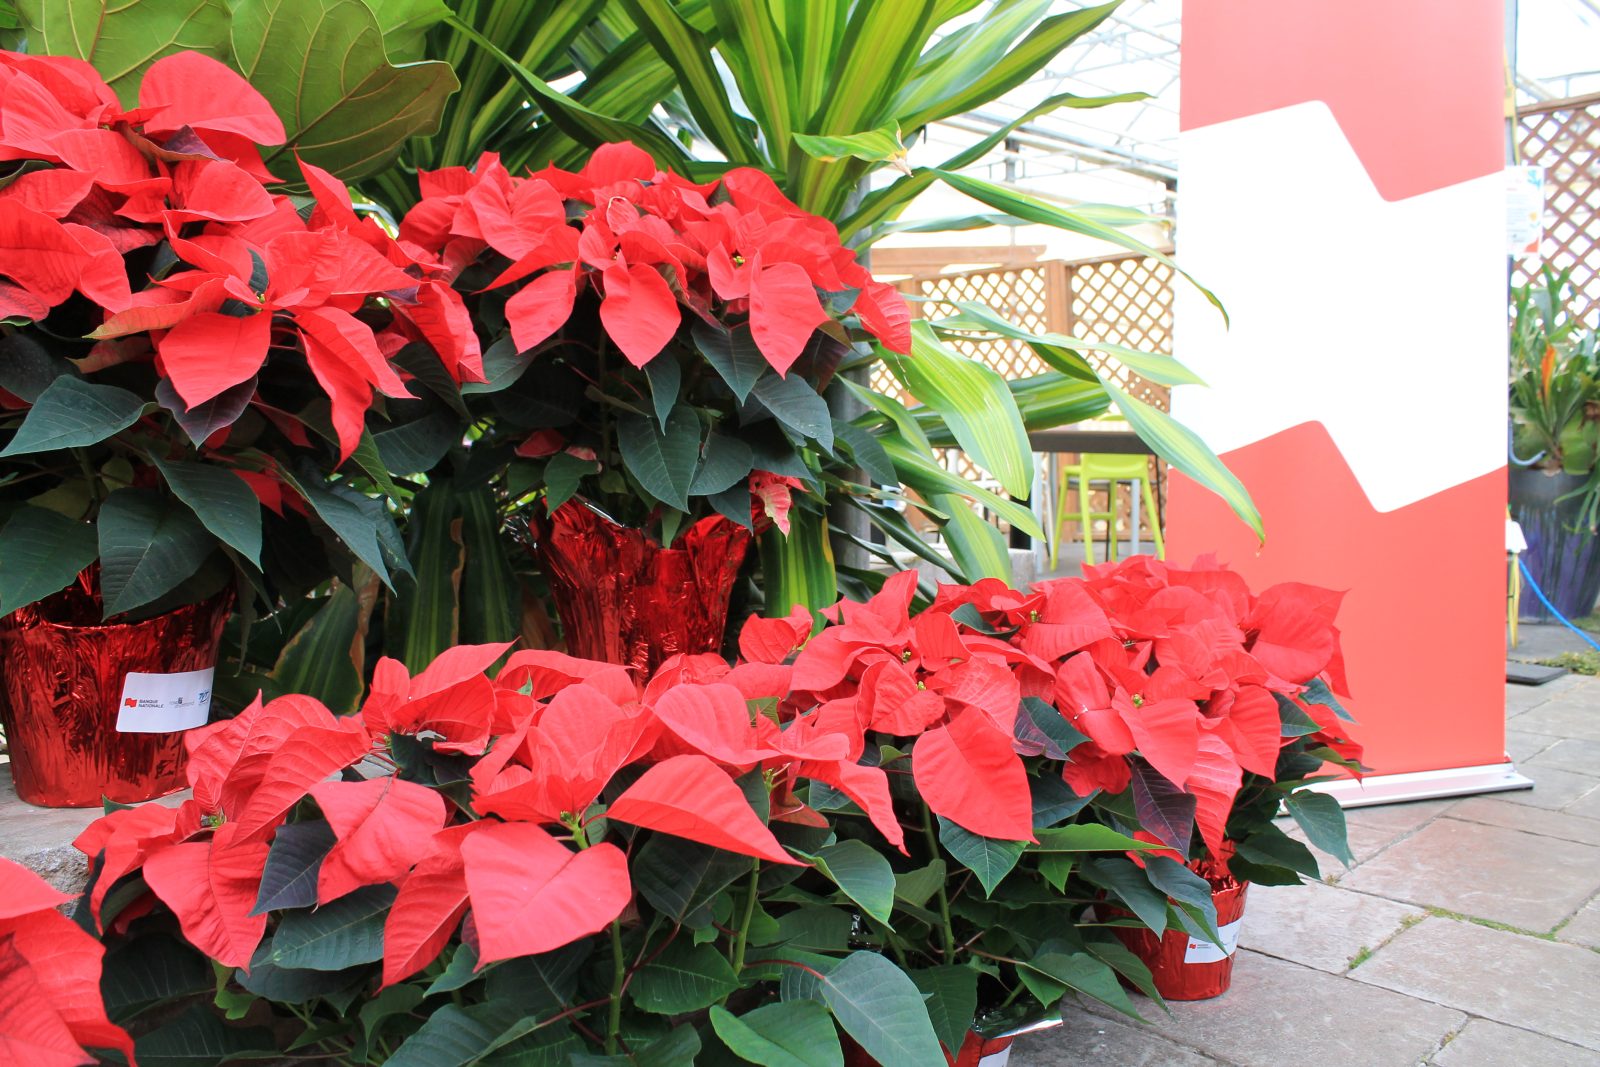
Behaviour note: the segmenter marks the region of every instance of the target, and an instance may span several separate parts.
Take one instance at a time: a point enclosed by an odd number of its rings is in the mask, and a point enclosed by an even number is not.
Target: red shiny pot
[[[1226,953],[1208,941],[1191,937],[1181,928],[1168,928],[1159,939],[1150,930],[1114,927],[1113,932],[1151,971],[1156,989],[1164,999],[1186,1001],[1209,999],[1225,993],[1230,985],[1238,934],[1248,885],[1223,874],[1219,876],[1200,870],[1211,885],[1218,927],[1228,948]]]
[[[649,672],[671,655],[713,652],[721,648],[733,583],[749,546],[750,531],[720,515],[704,518],[680,534],[671,548],[664,548],[637,529],[619,525],[584,502],[570,500],[549,517],[536,508],[530,523],[533,553],[547,579],[563,626],[568,652],[577,657],[620,664]]]
[[[1005,1067],[1009,1060],[1009,1052],[1014,1039],[1010,1037],[985,1038],[970,1030],[958,1053],[952,1057],[947,1051],[945,1057],[949,1067]],[[873,1059],[857,1044],[847,1036],[842,1036],[845,1067],[877,1067],[877,1061]]]
[[[139,622],[101,625],[99,599],[78,584],[0,619],[0,719],[4,725],[16,793],[26,802],[47,807],[98,807],[104,797],[124,804],[168,795],[185,787],[183,732],[139,733],[117,731],[119,708],[127,673],[166,674],[213,669],[232,594],[227,593]]]

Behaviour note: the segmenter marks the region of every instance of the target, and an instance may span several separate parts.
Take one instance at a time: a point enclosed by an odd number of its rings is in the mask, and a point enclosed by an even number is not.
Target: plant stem
[[[938,899],[942,924],[941,930],[944,949],[944,959],[947,964],[954,962],[955,950],[955,942],[950,914],[949,901],[945,885],[942,881],[938,889]],[[933,815],[924,802],[923,806],[924,814],[923,830],[933,858],[938,858],[940,854],[938,839],[933,826]]]
[[[755,859],[752,863],[749,879],[749,891],[743,916],[736,937],[732,962],[732,968],[736,977],[742,973],[746,951],[749,930],[752,920],[758,894],[758,883],[760,867],[760,861]]]
[[[613,980],[611,992],[605,1047],[606,1055],[615,1054],[621,1023],[622,994],[626,976],[626,967],[623,957],[620,920],[611,922],[610,933],[613,957]]]

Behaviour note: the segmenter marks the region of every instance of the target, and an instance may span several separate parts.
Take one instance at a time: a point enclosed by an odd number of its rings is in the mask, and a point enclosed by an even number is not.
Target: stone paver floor
[[[1521,772],[1537,783],[1533,791],[1352,810],[1347,814],[1355,863],[1348,871],[1324,857],[1325,884],[1303,887],[1251,887],[1231,991],[1215,1001],[1171,1004],[1172,1016],[1135,997],[1150,1025],[1142,1026],[1097,1005],[1070,1012],[1068,1026],[1022,1038],[1012,1052],[1010,1067],[1280,1067],[1301,1062],[1354,1067],[1600,1067],[1600,679],[1569,676],[1541,687],[1507,686],[1508,746]]]

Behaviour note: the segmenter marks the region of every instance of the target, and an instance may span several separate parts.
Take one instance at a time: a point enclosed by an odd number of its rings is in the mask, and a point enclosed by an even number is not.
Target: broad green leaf
[[[1149,257],[1170,267],[1185,277],[1227,318],[1226,310],[1215,294],[1197,282],[1170,257],[1117,228],[1013,189],[952,171],[939,170],[937,176],[955,189],[995,209],[1032,223],[1047,225],[1097,238]]]
[[[939,815],[939,840],[954,858],[976,874],[987,895],[992,894],[994,889],[1014,868],[1024,852],[1026,842],[992,839],[973,833],[944,817]]]
[[[1035,334],[1011,323],[986,306],[976,302],[965,301],[956,303],[961,313],[933,323],[936,328],[985,331],[1027,343],[1056,369],[1070,374],[1079,369],[1076,363],[1062,365],[1062,349],[1069,355],[1081,349],[1105,353],[1146,379],[1168,386],[1187,384],[1205,385],[1204,381],[1173,357],[1159,353],[1145,352],[1115,343],[1089,340],[1052,333]]]
[[[738,981],[726,957],[713,944],[693,945],[686,936],[675,941],[636,972],[629,986],[629,992],[637,1006],[645,1011],[665,1015],[677,1015],[701,1010],[722,1001],[738,987]]]
[[[385,510],[383,502],[366,497],[339,483],[319,484],[313,477],[306,477],[294,482],[318,517],[357,558],[374,572],[385,585],[394,586],[378,531],[385,525],[392,528],[393,521]]]
[[[895,876],[895,896],[909,904],[919,907],[925,904],[946,881],[947,866],[942,858],[935,858],[927,866],[907,872],[897,872]]]
[[[1140,841],[1098,823],[1080,823],[1041,830],[1036,833],[1037,843],[1027,845],[1028,852],[1116,852],[1157,849],[1164,846]]]
[[[792,132],[805,120],[797,105],[796,86],[790,74],[796,69],[795,57],[774,18],[771,0],[711,0],[711,7],[720,36],[718,47],[732,74],[740,95],[756,120],[768,145],[786,147],[790,142]],[[807,42],[796,42],[796,47],[804,48]]]
[[[782,378],[774,372],[762,376],[753,387],[752,394],[781,423],[797,434],[816,441],[823,450],[831,453],[833,446],[832,420],[826,403],[800,375],[794,373]]]
[[[618,439],[624,462],[643,488],[657,499],[681,511],[688,510],[688,495],[699,457],[701,440],[699,419],[692,408],[679,403],[672,411],[663,430],[659,431],[652,419],[627,413],[620,416],[617,423]]]
[[[346,470],[346,474],[358,471],[369,479],[377,494],[393,499],[400,499],[403,495],[393,480],[389,470],[378,449],[372,432],[364,427],[348,462],[354,465],[354,471]]]
[[[879,439],[897,470],[900,480],[926,498],[932,498],[942,494],[952,494],[970,499],[1036,539],[1043,540],[1044,534],[1036,516],[1024,505],[984,489],[941,466],[928,455],[913,448],[897,433],[883,433]]]
[[[241,1057],[264,1058],[275,1054],[278,1045],[271,1032],[262,1028],[239,1028],[226,1025],[204,1004],[195,1004],[176,1019],[138,1038],[135,1042],[135,1054],[139,1063],[151,1067],[212,1067]]]
[[[503,534],[503,522],[493,490],[485,485],[469,490],[457,490],[456,496],[461,522],[461,538],[465,554],[465,563],[461,580],[459,632],[463,644],[497,643],[513,640],[520,631],[521,589],[507,554],[508,540]]]
[[[0,614],[6,614],[65,588],[99,555],[96,527],[41,508],[24,505],[16,509],[0,530]]]
[[[577,494],[582,478],[597,472],[598,464],[592,460],[583,459],[565,452],[558,452],[549,458],[544,469],[545,493],[543,505],[548,513],[552,514]]]
[[[836,884],[869,915],[886,925],[890,923],[895,887],[895,875],[887,859],[871,846],[860,840],[848,839],[818,850],[812,857],[818,870]]]
[[[881,1067],[925,1067],[943,1062],[943,1054],[920,992],[906,973],[883,956],[869,951],[856,951],[820,979],[820,995],[841,1026]]]
[[[120,489],[109,495],[102,505],[97,524],[104,614],[106,619],[145,605],[167,593],[196,572],[213,549],[213,541],[204,528],[188,509],[171,503],[152,490]]]
[[[79,372],[72,362],[50,352],[25,332],[10,332],[0,336],[0,387],[28,404],[34,404],[40,395],[60,376],[78,376]],[[29,163],[38,163],[41,168],[48,168],[49,164],[36,160],[30,160],[18,165],[25,168]],[[13,179],[9,175],[0,185],[1,189]]]
[[[328,971],[340,970],[359,964],[374,962],[382,958],[384,923],[396,895],[395,887],[385,884],[364,887],[314,910],[294,910],[285,914],[274,936],[270,961],[280,967]]]
[[[690,494],[696,496],[716,494],[743,483],[753,469],[753,455],[748,445],[736,437],[713,432],[708,435],[701,458],[689,490]]]
[[[826,1008],[812,999],[766,1004],[740,1016],[734,1016],[720,1005],[711,1006],[710,1021],[716,1033],[734,1054],[744,1061],[769,1067],[844,1067],[843,1054],[836,1030]]]
[[[1311,845],[1333,856],[1348,867],[1353,863],[1353,857],[1348,844],[1346,822],[1342,807],[1336,799],[1326,794],[1301,789],[1288,794],[1284,799],[1287,809],[1304,832]]]
[[[444,1003],[430,1013],[421,1027],[403,1042],[385,1062],[385,1067],[463,1067],[477,1063],[491,1051],[524,1035],[538,1023],[536,1019],[524,1018],[518,1005],[502,1002],[477,1004],[465,1009],[452,1003]]]
[[[760,537],[761,562],[767,613],[774,616],[785,614],[796,605],[804,605],[816,611],[836,603],[839,596],[828,522],[825,516],[808,508],[796,507],[790,513],[791,529],[787,537],[774,527]]]
[[[1104,939],[1086,939],[1084,947],[1155,1002],[1165,1007],[1165,1003],[1157,988],[1147,965],[1113,936],[1108,936]]]
[[[250,914],[256,915],[275,910],[311,907],[317,902],[317,884],[322,861],[337,840],[330,825],[324,818],[285,824],[275,834],[261,878],[256,904]]]
[[[391,475],[398,476],[426,473],[435,466],[461,437],[460,423],[447,408],[438,408],[423,417],[376,431],[372,435],[380,460]]]
[[[360,0],[234,0],[229,36],[236,66],[282,117],[288,134],[288,144],[263,156],[268,165],[286,166],[291,152],[349,181],[376,173],[391,164],[408,138],[435,133],[446,98],[459,87],[450,64],[437,61],[391,64],[384,50],[383,32],[371,10]]]
[[[153,0],[114,3],[110,0],[18,0],[15,6],[28,31],[28,50],[38,54],[63,55],[91,61],[126,107],[137,103],[137,90],[145,69],[159,57],[190,49],[226,61],[229,15],[226,0],[191,0],[178,4]]]
[[[96,444],[135,423],[143,412],[144,402],[133,393],[111,386],[86,382],[74,376],[63,375],[56,378],[40,393],[11,440],[0,453],[0,458]]]
[[[768,364],[755,343],[749,325],[740,325],[726,331],[696,318],[692,321],[691,334],[696,346],[731,390],[740,404],[744,403],[755,385],[768,370]]]
[[[852,460],[863,470],[875,485],[897,486],[898,482],[893,465],[874,434],[870,431],[853,423],[834,419],[835,442],[842,444]]]
[[[673,353],[661,353],[644,366],[644,371],[650,385],[652,404],[658,423],[664,430],[671,411],[678,402],[681,386],[681,368]]]
[[[1126,858],[1090,857],[1080,863],[1079,868],[1084,878],[1093,884],[1109,891],[1158,937],[1166,930],[1168,908],[1166,895],[1152,887],[1144,871]]]
[[[385,52],[393,61],[412,61],[422,58],[427,35],[432,28],[449,16],[451,10],[440,0],[379,0],[368,5],[379,22]]]
[[[707,38],[686,21],[668,0],[621,0],[633,21],[649,39],[677,77],[684,101],[704,134],[725,153],[731,163],[758,163],[759,155],[749,130],[750,122],[736,113],[713,58]]]
[[[174,420],[198,449],[216,432],[234,424],[248,406],[258,387],[257,379],[253,377],[231,387],[209,400],[191,407],[186,405],[168,379],[158,380],[153,394],[160,406],[172,414]]]
[[[1316,678],[1305,684],[1307,689],[1298,696],[1303,701],[1329,707],[1341,719],[1347,722],[1354,722],[1354,719],[1333,694],[1327,683],[1322,678]]]
[[[270,676],[274,691],[271,696],[295,693],[311,695],[339,714],[354,711],[362,695],[362,668],[364,660],[365,622],[371,611],[375,585],[363,596],[342,583],[335,583],[330,595],[323,597],[314,615],[288,639],[278,656]]]
[[[930,502],[950,517],[940,530],[954,560],[961,570],[959,577],[971,583],[986,577],[998,579],[1009,584],[1013,581],[1009,545],[998,528],[985,520],[963,501],[955,496],[934,496]]]
[[[1041,974],[1053,981],[1104,1003],[1137,1020],[1144,1021],[1135,1008],[1111,967],[1090,953],[1066,950],[1063,946],[1047,942],[1040,952],[1023,964],[1027,970]],[[1062,1012],[1068,1011],[1064,1004]]]
[[[334,971],[324,971],[282,967],[272,962],[273,940],[269,939],[261,944],[252,956],[248,973],[243,967],[233,972],[233,980],[251,994],[281,1003],[302,1004],[352,986],[362,980],[362,970],[360,966]]]
[[[430,996],[439,993],[452,991],[463,988],[482,976],[477,971],[477,952],[469,945],[461,942],[450,954],[444,972],[427,987],[426,994]]]
[[[1167,895],[1181,911],[1187,914],[1205,937],[1220,946],[1214,898],[1209,884],[1206,880],[1183,864],[1169,857],[1152,855],[1145,857],[1145,875],[1154,887]]]
[[[212,990],[215,984],[213,973],[205,957],[186,944],[164,935],[153,935],[127,941],[106,953],[100,984],[105,1007],[110,1020],[121,1024],[153,1005]]]
[[[188,506],[211,533],[259,568],[262,543],[261,507],[258,499],[248,485],[231,470],[203,463],[162,459],[155,453],[151,456],[175,495]]]
[[[1264,541],[1264,531],[1261,518],[1248,491],[1207,445],[1192,431],[1161,410],[1135,398],[1107,382],[1106,387],[1134,431],[1163,459],[1173,467],[1222,498],[1239,517]]]
[[[915,129],[929,123],[984,106],[1025,82],[1063,51],[1072,42],[1098,25],[1119,6],[1120,0],[1098,6],[1071,11],[1045,19],[1022,41],[998,58],[993,58],[992,49],[973,47],[971,56],[965,48],[950,62],[942,63],[940,72],[948,80],[928,79],[921,97],[922,106],[904,118],[905,127]]]
[[[549,952],[527,957],[521,957],[498,964],[490,971],[485,993],[489,1001],[503,1000],[514,1003],[525,1014],[548,1014],[570,1005],[577,989],[582,970],[594,952],[594,942],[583,940]]]
[[[662,835],[651,837],[637,853],[632,865],[633,884],[641,896],[661,913],[691,929],[705,928],[712,920],[710,904],[720,892],[736,879],[749,873],[752,860],[748,857]]]
[[[978,361],[959,355],[945,346],[924,319],[912,324],[912,353],[908,358],[879,347],[879,354],[912,396],[942,416],[965,452],[994,476],[1011,496],[1025,500],[1031,491],[1033,479],[1032,455],[1020,414],[1003,376]]]
[[[906,151],[897,125],[891,123],[878,128],[857,134],[819,135],[796,132],[793,136],[796,144],[808,155],[824,163],[850,157],[871,162],[903,161]]]
[[[978,971],[969,966],[945,965],[910,971],[910,978],[927,998],[927,1009],[936,1034],[947,1049],[954,1051],[960,1049],[977,1015],[978,1005],[977,991]]]
[[[843,907],[815,905],[805,905],[784,913],[777,921],[777,942],[782,944],[785,951],[796,949],[825,953],[842,952],[847,949],[855,924],[855,916]]]

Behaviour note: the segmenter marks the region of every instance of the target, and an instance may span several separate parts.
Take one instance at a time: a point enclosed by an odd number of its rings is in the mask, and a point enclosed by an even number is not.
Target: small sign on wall
[[[1543,236],[1543,220],[1545,208],[1545,170],[1542,166],[1519,165],[1506,168],[1508,254],[1516,257],[1537,256]]]

